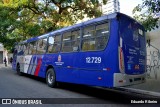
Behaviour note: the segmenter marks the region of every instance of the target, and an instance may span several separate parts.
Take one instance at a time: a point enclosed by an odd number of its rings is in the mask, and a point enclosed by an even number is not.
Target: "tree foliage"
[[[43,34],[62,27],[67,26],[74,24],[79,20],[83,19],[85,15],[90,18],[92,18],[100,16],[101,14],[99,7],[99,4],[100,6],[99,0],[0,0],[0,42],[3,43],[6,48],[9,49],[14,42],[18,42],[25,39]],[[107,1],[108,0],[103,0],[104,5]]]
[[[156,26],[158,29],[158,24],[157,22],[159,18],[154,16],[156,15],[156,14],[160,12],[160,0],[141,0],[143,1],[142,4],[140,4],[134,8],[133,12],[134,16],[135,19],[142,23],[143,26],[145,27],[146,31],[149,31],[155,28]]]

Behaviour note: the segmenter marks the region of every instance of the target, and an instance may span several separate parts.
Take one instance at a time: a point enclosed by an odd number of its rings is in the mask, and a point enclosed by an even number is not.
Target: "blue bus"
[[[144,30],[143,26],[136,21],[130,17],[124,14],[117,12],[87,21],[82,23],[56,30],[40,36],[34,37],[16,44],[14,48],[12,68],[20,75],[23,73],[30,74],[36,76],[41,77],[46,79],[46,83],[51,87],[55,87],[57,82],[65,82],[69,83],[82,84],[91,86],[110,87],[116,87],[130,85],[145,82],[146,74],[146,43]]]

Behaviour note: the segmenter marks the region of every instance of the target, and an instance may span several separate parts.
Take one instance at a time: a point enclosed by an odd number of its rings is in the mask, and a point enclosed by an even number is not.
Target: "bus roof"
[[[106,15],[96,18],[86,21],[81,23],[66,27],[53,31],[50,32],[39,36],[34,37],[24,41],[20,42],[20,44],[23,43],[21,44],[25,43],[38,40],[42,38],[48,37],[48,36],[63,32],[68,30],[77,28],[83,26],[94,23],[108,19],[112,19],[117,17],[118,16],[124,16],[129,18],[133,20],[135,20],[129,16],[126,15],[118,12],[114,12],[116,13],[113,13]]]

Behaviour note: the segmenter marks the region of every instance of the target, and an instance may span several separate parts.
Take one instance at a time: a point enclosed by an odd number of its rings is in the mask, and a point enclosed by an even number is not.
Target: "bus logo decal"
[[[61,62],[61,55],[59,55],[58,58],[58,62]]]
[[[57,65],[63,65],[65,63],[60,61],[62,61],[61,55],[58,55],[58,61],[54,63]]]

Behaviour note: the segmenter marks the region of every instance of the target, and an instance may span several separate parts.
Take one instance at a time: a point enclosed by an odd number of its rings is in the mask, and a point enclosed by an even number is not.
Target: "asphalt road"
[[[78,107],[83,105],[88,107],[90,105],[94,107],[97,107],[97,103],[96,105],[97,102],[99,107],[100,106],[99,103],[104,103],[100,105],[103,106],[109,105],[116,106],[127,106],[129,105],[125,105],[121,102],[125,101],[124,102],[128,99],[145,98],[149,96],[140,95],[134,94],[136,93],[122,92],[116,91],[112,89],[101,88],[82,86],[84,85],[79,85],[71,84],[61,83],[59,87],[57,88],[51,88],[47,86],[44,79],[35,77],[28,75],[18,76],[15,71],[11,70],[11,67],[5,67],[2,65],[0,65],[0,98],[61,98],[59,99],[64,98],[64,102],[69,99],[70,102],[69,103],[71,104],[67,104],[67,106],[77,106]],[[85,102],[84,104],[74,104],[74,100],[76,102],[76,98],[83,103],[83,101]],[[88,100],[94,100],[90,102],[88,103],[90,104],[85,105],[87,101]],[[54,104],[54,106],[60,106],[59,104]],[[61,106],[65,106],[66,106],[65,104],[61,104]],[[28,106],[30,105],[26,105],[24,106]],[[43,105],[42,105],[40,106],[45,106]],[[70,99],[71,97],[71,101]],[[92,103],[93,101],[93,105]]]

